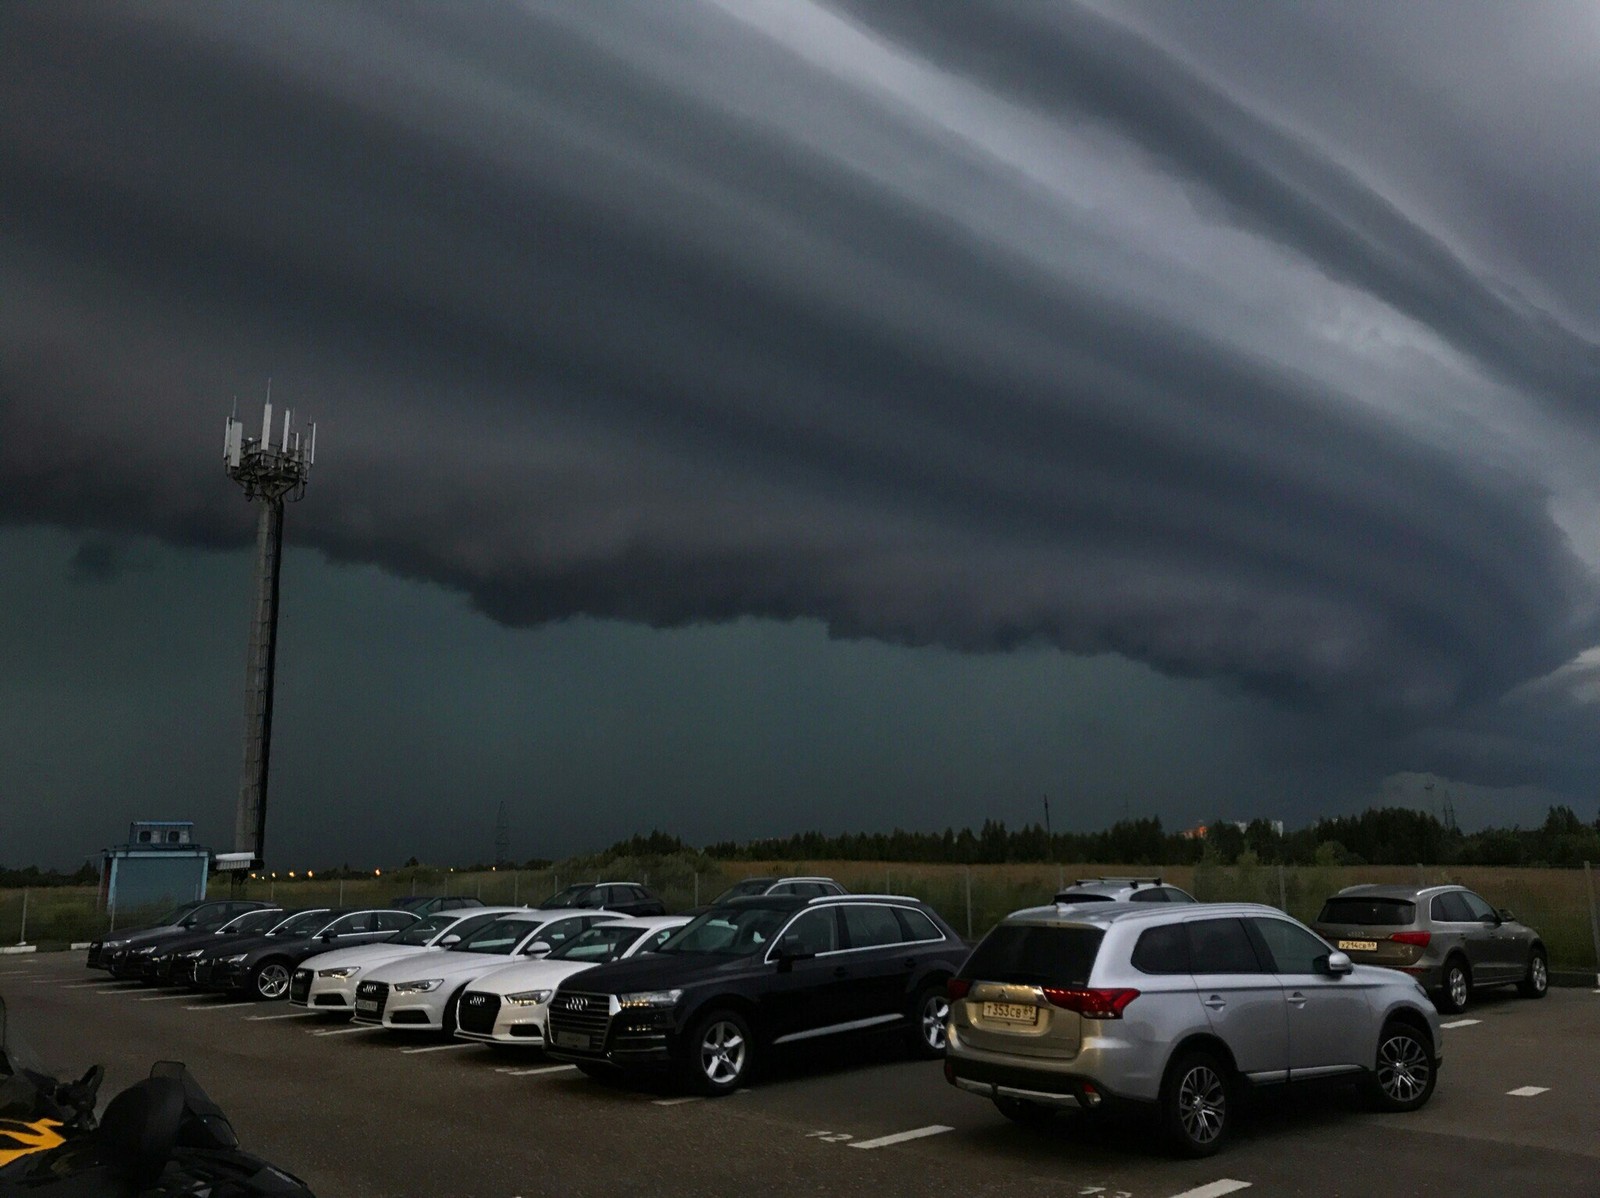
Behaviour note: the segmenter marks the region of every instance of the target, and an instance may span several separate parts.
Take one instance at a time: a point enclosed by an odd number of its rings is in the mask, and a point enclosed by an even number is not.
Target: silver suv
[[[1316,931],[1357,962],[1400,969],[1433,993],[1439,1010],[1455,1014],[1465,1009],[1472,989],[1515,984],[1526,998],[1543,998],[1548,986],[1548,954],[1537,931],[1517,921],[1509,910],[1497,910],[1475,893],[1460,886],[1359,885],[1345,888],[1325,902],[1314,925]]]
[[[1178,887],[1166,884],[1160,876],[1145,877],[1105,877],[1077,879],[1074,884],[1059,891],[1053,899],[1057,904],[1091,902],[1121,901],[1192,904],[1198,902],[1192,895]]]
[[[1015,912],[988,933],[950,984],[946,1078],[956,1086],[993,1100],[1000,1112],[1018,1123],[1041,1123],[1063,1107],[1097,1112],[1125,1104],[1153,1109],[1172,1145],[1185,1154],[1201,1156],[1217,1151],[1230,1130],[1242,1087],[1340,1079],[1358,1082],[1372,1106],[1383,1111],[1410,1111],[1428,1102],[1441,1062],[1438,1014],[1417,982],[1392,970],[1358,965],[1277,909],[1253,904],[1158,905],[1111,902],[1064,908],[1053,906]]]

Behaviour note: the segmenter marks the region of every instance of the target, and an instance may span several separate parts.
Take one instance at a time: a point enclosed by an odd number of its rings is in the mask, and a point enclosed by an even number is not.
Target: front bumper
[[[290,1001],[294,1005],[311,1009],[320,1009],[338,1012],[354,1011],[356,982],[353,978],[339,979],[323,978],[316,975],[315,971],[297,968],[291,981]]]
[[[477,1041],[541,1049],[546,1047],[547,1004],[514,1005],[506,1002],[502,996],[469,990],[463,996],[458,1011],[456,1037]]]

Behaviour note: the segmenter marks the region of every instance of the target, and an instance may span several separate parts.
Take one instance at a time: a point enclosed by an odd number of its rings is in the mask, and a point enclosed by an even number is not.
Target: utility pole
[[[228,475],[242,486],[247,501],[260,501],[255,578],[255,601],[250,626],[247,655],[243,765],[235,826],[235,857],[250,854],[249,868],[260,868],[265,864],[264,852],[278,608],[285,501],[302,499],[315,453],[316,425],[312,424],[306,437],[291,432],[291,413],[285,409],[278,443],[273,444],[273,415],[269,389],[259,438],[245,436],[243,423],[231,415],[225,426],[224,462]]]
[[[495,828],[495,841],[494,845],[495,865],[502,866],[509,863],[510,857],[509,848],[510,840],[506,805],[503,800],[499,805]]]

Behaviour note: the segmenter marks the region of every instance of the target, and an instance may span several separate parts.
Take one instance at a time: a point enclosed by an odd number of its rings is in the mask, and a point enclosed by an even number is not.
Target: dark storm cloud
[[[1593,398],[1595,347],[1454,252],[1448,241],[1329,155],[1125,28],[1073,5],[847,7],[679,6],[124,8],[13,5],[0,18],[0,247],[10,297],[0,322],[0,520],[155,532],[180,544],[242,544],[250,517],[215,467],[224,396],[274,372],[287,403],[314,402],[324,425],[315,503],[293,514],[298,542],[462,589],[495,620],[524,625],[588,613],[665,626],[748,615],[821,618],[835,635],[988,651],[1040,640],[1076,653],[1118,652],[1176,674],[1236,679],[1269,692],[1423,716],[1486,700],[1570,660],[1596,638],[1593,579],[1551,515],[1553,483],[1525,460],[1437,435],[1403,411],[1407,398],[1463,386],[1486,408],[1504,391],[1562,415]],[[1378,359],[1307,330],[1319,305],[1353,307],[1411,341],[1388,395],[1354,394],[1348,381]],[[1133,243],[1099,194],[1056,189],[1025,160],[1032,143],[1086,156],[1076,174],[1165,221],[1151,245]],[[1185,255],[1220,235],[1238,261],[1214,276]],[[1308,261],[1330,282],[1324,295],[1296,274]],[[1110,131],[1112,146],[1078,138],[1083,124]]]

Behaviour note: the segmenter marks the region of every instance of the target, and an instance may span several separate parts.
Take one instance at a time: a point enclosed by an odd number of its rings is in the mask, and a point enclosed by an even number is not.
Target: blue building
[[[205,897],[211,854],[207,848],[193,843],[193,821],[155,820],[131,823],[127,844],[104,849],[100,888],[101,906],[115,915],[159,907],[166,908]]]

